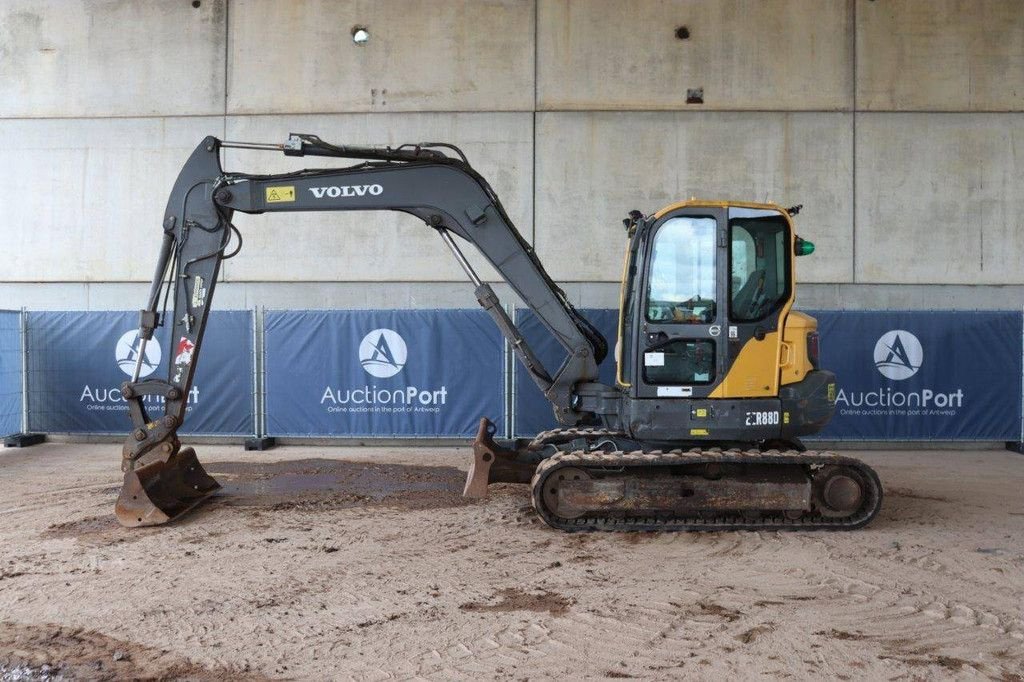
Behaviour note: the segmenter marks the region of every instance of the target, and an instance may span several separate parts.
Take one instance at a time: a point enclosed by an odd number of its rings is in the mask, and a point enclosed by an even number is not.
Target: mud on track
[[[874,453],[863,456],[879,471],[889,495],[875,524],[856,533],[561,534],[538,523],[522,486],[497,486],[482,503],[461,499],[465,449],[285,448],[259,454],[206,445],[198,454],[225,488],[197,513],[167,528],[124,530],[110,516],[119,481],[116,445],[51,445],[0,452],[0,475],[5,491],[0,514],[0,679],[317,679],[622,677],[718,679],[767,675],[806,679],[1024,679],[1024,457],[1002,452]]]

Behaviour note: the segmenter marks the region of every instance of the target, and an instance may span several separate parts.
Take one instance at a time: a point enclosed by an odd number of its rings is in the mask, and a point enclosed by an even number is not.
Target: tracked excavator
[[[820,431],[835,411],[835,375],[820,366],[816,320],[792,309],[795,292],[795,257],[813,252],[813,244],[795,235],[792,218],[799,209],[766,204],[688,200],[647,215],[633,210],[624,221],[627,240],[622,278],[614,386],[598,382],[598,366],[608,355],[608,343],[549,277],[532,247],[521,237],[492,188],[455,146],[437,143],[381,147],[334,145],[313,135],[293,134],[282,144],[231,142],[208,137],[195,149],[177,178],[164,215],[162,244],[147,307],[141,311],[139,363],[122,389],[134,427],[123,447],[124,484],[116,505],[116,516],[124,526],[158,525],[182,515],[220,487],[178,438],[222,261],[238,253],[242,237],[232,223],[233,214],[314,211],[398,211],[417,217],[447,245],[474,285],[476,296],[552,407],[560,427],[527,439],[499,440],[489,419],[482,417],[464,494],[483,497],[490,483],[527,483],[535,510],[549,526],[567,531],[765,529],[850,530],[867,525],[879,510],[883,492],[874,470],[854,458],[806,449],[799,438]],[[480,279],[459,248],[464,241],[475,246],[565,351],[565,359],[557,369],[543,365],[503,308],[491,287]],[[219,154],[227,147],[354,160],[348,167],[263,175],[223,171]],[[162,325],[170,326],[173,350],[165,379],[139,380],[144,345]],[[149,415],[151,405],[162,407],[162,415]]]

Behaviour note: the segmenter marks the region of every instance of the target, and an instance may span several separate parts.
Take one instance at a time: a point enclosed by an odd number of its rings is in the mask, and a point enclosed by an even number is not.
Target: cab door
[[[719,207],[687,207],[665,214],[651,226],[645,247],[644,267],[640,277],[639,305],[634,314],[639,331],[633,384],[637,398],[708,398],[720,384],[728,366],[728,351],[723,332],[727,326],[727,210]]]
[[[727,338],[726,373],[709,397],[716,398],[762,398],[778,396],[781,358],[784,352],[782,328],[794,298],[793,275],[793,230],[788,216],[773,208],[732,206],[728,208],[727,240],[728,246],[728,267],[725,280],[728,320],[723,322]]]

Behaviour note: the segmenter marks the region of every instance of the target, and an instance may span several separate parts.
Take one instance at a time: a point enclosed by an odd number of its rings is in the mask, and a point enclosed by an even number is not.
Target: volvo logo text
[[[338,186],[312,187],[308,188],[315,198],[320,199],[326,197],[332,198],[345,197],[360,197],[368,194],[374,196],[380,195],[383,191],[383,187],[378,184],[372,184],[368,185]]]

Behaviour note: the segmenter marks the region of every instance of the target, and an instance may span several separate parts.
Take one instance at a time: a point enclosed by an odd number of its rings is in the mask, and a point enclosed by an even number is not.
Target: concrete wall
[[[279,141],[292,130],[347,143],[456,142],[491,181],[520,229],[577,304],[616,306],[623,240],[620,219],[633,207],[648,213],[687,196],[803,203],[799,231],[818,245],[818,253],[799,262],[800,303],[809,307],[1017,308],[1024,292],[1024,157],[1024,2],[1011,0],[439,0],[202,0],[25,0],[0,2],[0,186],[3,195],[0,307],[130,309],[143,305],[160,235],[160,217],[175,174],[192,147],[207,133],[238,140]],[[462,274],[433,234],[411,218],[388,214],[239,216],[246,248],[225,266],[216,307],[420,307],[476,305]],[[296,168],[295,159],[233,150],[224,156],[227,168],[258,172]],[[369,44],[353,45],[350,32],[358,25],[370,30]],[[702,90],[702,103],[687,102],[691,90]]]

